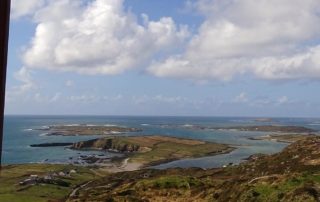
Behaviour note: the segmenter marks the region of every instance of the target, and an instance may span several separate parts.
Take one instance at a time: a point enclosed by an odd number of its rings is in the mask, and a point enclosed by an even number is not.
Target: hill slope
[[[290,145],[281,152],[270,156],[262,155],[258,155],[252,156],[248,162],[235,166],[231,166],[224,168],[205,170],[196,168],[184,169],[152,170],[147,169],[138,171],[119,173],[108,176],[92,182],[81,188],[75,196],[69,198],[68,201],[72,202],[79,201],[261,201],[319,201],[320,193],[320,137],[310,137],[303,140],[298,141]]]

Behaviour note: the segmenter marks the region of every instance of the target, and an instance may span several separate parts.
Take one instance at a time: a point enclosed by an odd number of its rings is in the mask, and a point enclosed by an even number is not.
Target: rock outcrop
[[[87,141],[83,141],[75,143],[70,147],[73,149],[87,149],[106,150],[110,150],[120,152],[135,152],[140,151],[140,145],[134,144],[127,142],[122,141],[114,138],[103,138],[99,139],[95,139]]]

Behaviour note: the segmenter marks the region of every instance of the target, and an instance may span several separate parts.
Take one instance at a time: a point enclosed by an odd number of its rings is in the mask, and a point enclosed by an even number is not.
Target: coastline
[[[146,197],[155,200],[160,198],[174,201],[179,198],[188,201],[191,196],[194,201],[212,201],[212,197],[217,198],[221,201],[227,201],[229,195],[237,196],[241,195],[250,201],[259,197],[271,197],[276,200],[279,192],[272,187],[278,186],[281,192],[289,196],[312,196],[312,194],[306,195],[310,189],[319,192],[317,188],[319,180],[319,155],[318,146],[320,142],[320,137],[308,137],[291,144],[280,152],[272,155],[255,155],[238,165],[229,165],[217,168],[206,169],[196,168],[174,168],[162,170],[156,169],[140,168],[141,164],[130,163],[130,158],[125,158],[118,164],[118,168],[100,168],[92,166],[88,167],[69,165],[29,164],[3,166],[0,189],[4,194],[0,195],[0,199],[8,196],[12,199],[23,196],[31,201],[38,199],[64,199],[71,202],[79,201],[88,197],[97,201],[104,201],[106,197],[120,201],[127,199],[137,199]],[[268,188],[273,194],[265,193],[261,186]],[[313,183],[309,184],[311,179]]]
[[[226,144],[222,144],[182,138],[178,138],[156,135],[158,136],[142,136],[120,137],[104,138],[96,139],[74,143],[71,148],[77,150],[103,150],[115,152],[124,156],[111,158],[111,162],[107,163],[108,167],[111,163],[117,164],[123,164],[124,160],[128,164],[133,162],[134,167],[146,168],[159,165],[173,161],[191,158],[192,159],[209,156],[214,156],[229,153],[235,150],[236,148]]]

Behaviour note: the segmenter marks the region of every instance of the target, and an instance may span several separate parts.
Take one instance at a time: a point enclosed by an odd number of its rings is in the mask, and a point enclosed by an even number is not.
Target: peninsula
[[[136,136],[134,137],[118,137],[102,138],[74,143],[71,147],[72,149],[83,150],[105,150],[123,153],[125,158],[129,158],[129,163],[137,163],[144,167],[161,164],[162,163],[185,158],[191,158],[228,153],[235,149],[228,145],[196,140],[178,138],[163,136]]]

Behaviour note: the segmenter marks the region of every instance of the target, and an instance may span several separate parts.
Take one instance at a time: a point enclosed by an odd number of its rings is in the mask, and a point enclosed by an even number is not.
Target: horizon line
[[[63,116],[68,117],[76,116],[81,117],[79,116],[86,117],[95,117],[93,116],[100,117],[186,117],[205,118],[271,118],[269,119],[278,118],[310,118],[315,119],[320,117],[312,116],[306,117],[308,116],[247,116],[233,115],[235,116],[229,115],[140,115],[114,115],[88,114],[4,114],[4,116]]]

